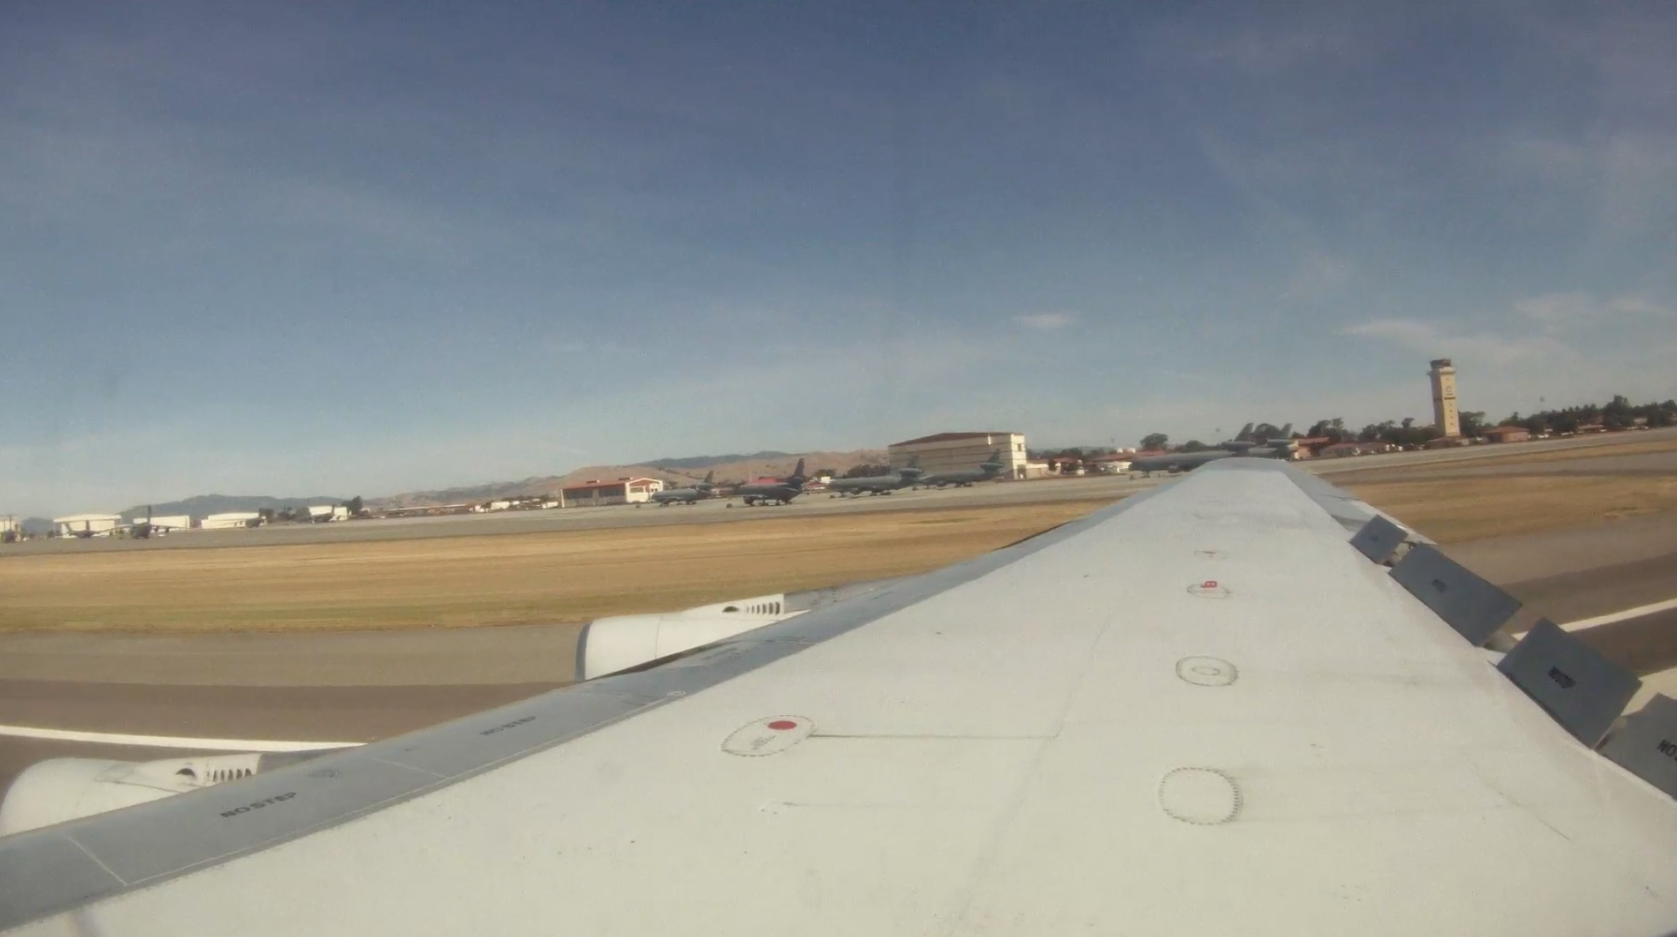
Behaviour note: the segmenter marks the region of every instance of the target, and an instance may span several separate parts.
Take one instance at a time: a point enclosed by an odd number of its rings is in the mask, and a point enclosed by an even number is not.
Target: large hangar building
[[[54,518],[53,522],[60,536],[111,536],[121,524],[120,515],[100,514],[82,514],[64,517]]]
[[[610,481],[590,480],[581,484],[568,486],[562,488],[562,504],[566,507],[611,505],[648,502],[652,494],[664,490],[664,484],[659,478],[635,477]]]
[[[1000,474],[1007,479],[1024,478],[1027,455],[1024,435],[1010,432],[988,431],[984,432],[945,432],[891,444],[887,448],[891,465],[895,468],[906,467],[913,458],[918,457],[918,466],[928,474],[958,471],[974,471],[999,449],[1006,466]]]

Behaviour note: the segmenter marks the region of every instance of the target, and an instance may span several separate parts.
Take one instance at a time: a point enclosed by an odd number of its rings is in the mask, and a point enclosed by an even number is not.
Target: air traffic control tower
[[[1431,379],[1435,421],[1435,425],[1445,438],[1459,438],[1461,433],[1457,405],[1457,396],[1455,371],[1450,358],[1432,360],[1429,375]]]

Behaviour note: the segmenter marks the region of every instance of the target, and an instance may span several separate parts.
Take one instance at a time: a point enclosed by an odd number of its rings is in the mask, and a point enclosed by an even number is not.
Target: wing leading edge
[[[1346,541],[1374,515],[1352,498],[1279,462],[1231,459],[1024,544],[755,632],[648,671],[604,679],[462,721],[195,794],[0,841],[0,920],[48,933],[91,924],[103,933],[172,933],[237,919],[241,932],[551,933],[803,933],[1287,932],[1661,933],[1677,921],[1677,805],[1572,737],[1433,610]]]

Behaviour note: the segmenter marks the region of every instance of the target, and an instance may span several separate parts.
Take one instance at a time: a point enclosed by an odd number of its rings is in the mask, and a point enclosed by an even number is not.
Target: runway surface
[[[527,625],[503,628],[396,632],[204,635],[0,634],[0,724],[119,733],[219,738],[369,741],[459,717],[564,685],[573,673],[577,625]],[[1677,597],[1677,511],[1564,530],[1456,544],[1448,553],[1528,603],[1527,623],[1538,615],[1565,623]],[[465,535],[639,524],[723,522],[748,511],[712,502],[689,508],[610,508],[404,520],[182,535],[157,542],[75,541],[54,545],[66,549],[170,549],[185,546]],[[1677,455],[1625,455],[1522,466],[1474,462],[1540,450],[1487,446],[1466,450],[1370,457],[1306,466],[1322,473],[1389,471],[1402,480],[1440,473],[1586,472],[1603,468],[1677,474]],[[848,500],[809,496],[771,515],[1115,497],[1155,484],[1152,480],[1096,477]],[[1586,641],[1645,675],[1677,667],[1677,609],[1668,609],[1583,631]],[[0,789],[29,764],[50,757],[92,757],[137,760],[182,756],[191,750],[0,737]],[[1623,434],[1549,445],[1546,452],[1625,442]]]

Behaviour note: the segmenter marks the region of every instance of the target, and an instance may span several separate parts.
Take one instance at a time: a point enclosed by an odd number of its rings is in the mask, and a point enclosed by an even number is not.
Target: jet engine
[[[905,580],[896,578],[855,583],[842,586],[755,597],[694,608],[676,613],[629,615],[597,619],[584,628],[577,642],[575,678],[578,682],[637,667],[759,628],[824,606],[886,594]]]
[[[782,593],[698,607],[674,613],[627,615],[597,619],[585,626],[578,640],[576,656],[576,679],[580,681],[618,672],[718,641],[800,614],[788,608],[787,597]]]
[[[247,753],[165,759],[143,763],[77,758],[50,759],[31,766],[15,777],[0,804],[0,837],[159,799],[243,778],[312,756],[317,752],[293,753]]]

